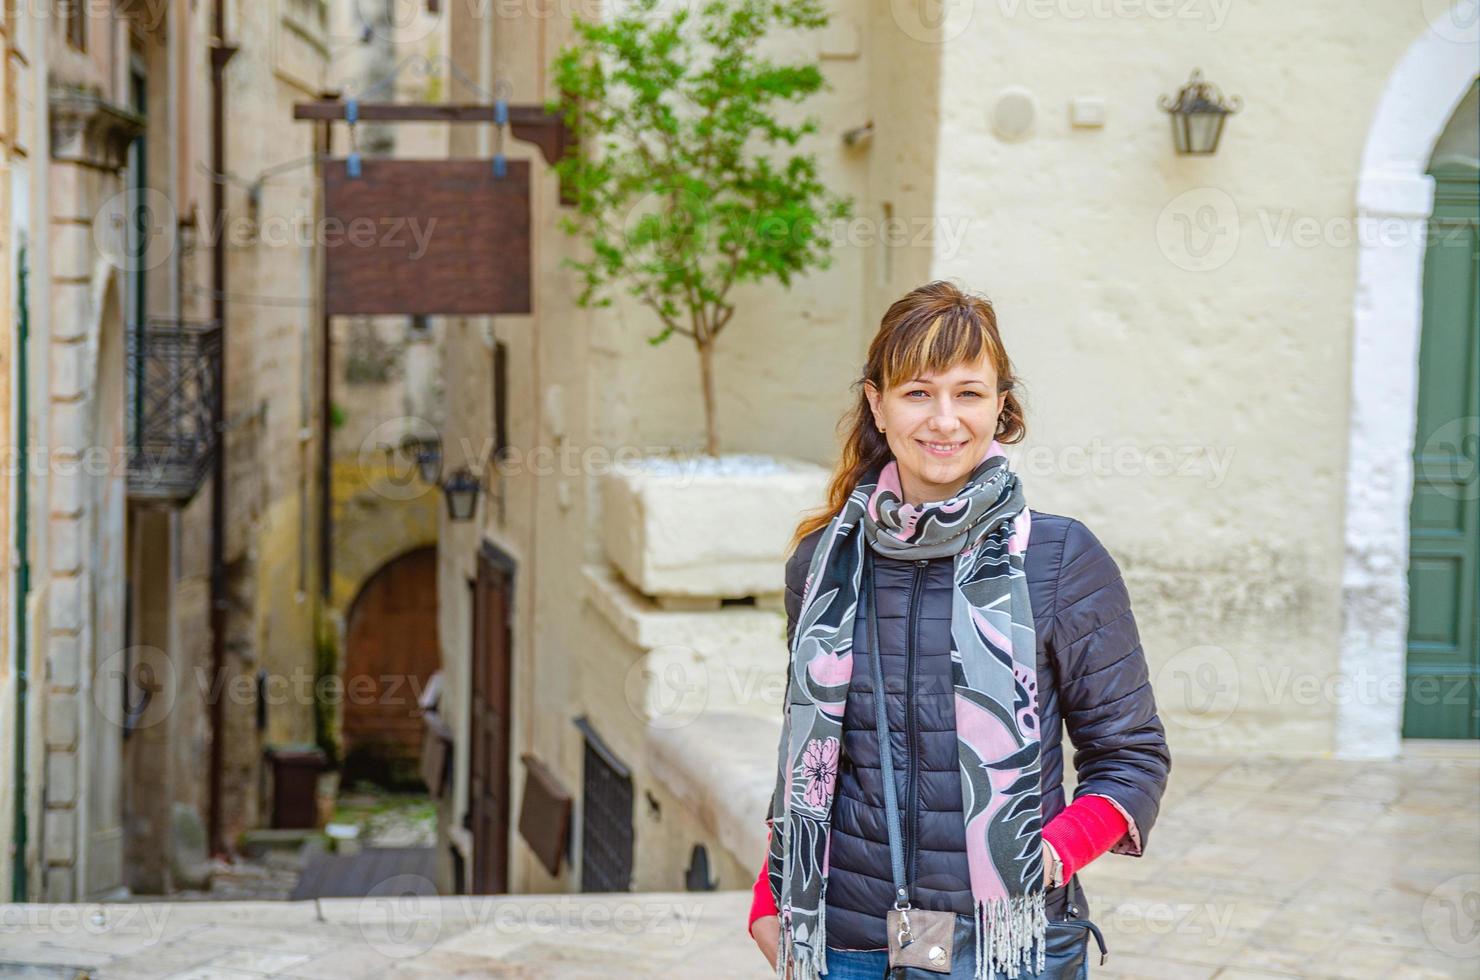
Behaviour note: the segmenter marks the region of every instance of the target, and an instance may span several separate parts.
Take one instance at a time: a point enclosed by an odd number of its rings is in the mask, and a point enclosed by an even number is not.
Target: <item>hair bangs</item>
[[[882,374],[885,388],[892,388],[916,378],[947,371],[960,364],[974,364],[989,357],[995,366],[998,359],[998,350],[989,325],[970,308],[957,306],[941,311],[930,311],[932,315],[916,318],[915,322],[901,325],[882,352]]]

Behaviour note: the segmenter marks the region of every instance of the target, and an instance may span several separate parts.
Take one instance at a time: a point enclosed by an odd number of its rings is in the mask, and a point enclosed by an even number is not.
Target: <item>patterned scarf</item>
[[[976,915],[976,977],[989,978],[995,970],[1014,976],[1036,956],[1035,972],[1044,969],[1045,898],[1041,855],[1040,770],[1035,634],[1024,567],[1030,520],[1019,481],[995,439],[960,491],[951,499],[914,506],[904,502],[895,460],[881,467],[874,482],[866,474],[825,530],[810,563],[794,636],[773,806],[769,874],[780,895],[781,936],[777,972],[782,977],[789,961],[796,980],[812,980],[825,970],[825,917],[831,817],[847,694],[853,670],[853,640],[865,543],[878,554],[907,560],[955,555],[951,662],[968,865]]]

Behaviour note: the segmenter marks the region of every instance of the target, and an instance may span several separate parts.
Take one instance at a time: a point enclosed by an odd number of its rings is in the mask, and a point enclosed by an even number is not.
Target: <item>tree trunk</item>
[[[713,363],[713,339],[696,339],[701,369],[701,383],[704,405],[706,429],[706,452],[712,456],[719,456],[719,449]]]

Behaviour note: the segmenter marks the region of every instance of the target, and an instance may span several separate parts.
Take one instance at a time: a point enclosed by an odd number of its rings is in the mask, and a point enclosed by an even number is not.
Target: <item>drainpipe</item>
[[[15,596],[16,703],[15,718],[13,859],[12,876],[12,902],[27,902],[27,845],[28,837],[26,791],[28,680],[27,603],[30,583],[28,553],[28,318],[28,278],[26,245],[18,247],[17,283],[18,291],[16,366],[16,396],[17,416],[14,436],[17,451],[16,502],[14,508],[17,572]]]
[[[213,317],[221,333],[218,375],[214,388],[213,411],[217,433],[212,460],[210,566],[210,614],[212,677],[215,691],[210,704],[211,747],[209,784],[208,840],[213,855],[228,855],[223,833],[223,790],[225,721],[222,678],[225,667],[225,639],[227,612],[225,549],[226,387],[228,350],[226,252],[223,241],[217,241],[212,248],[212,273]],[[224,70],[238,48],[225,42],[225,0],[214,0],[211,60],[211,134],[212,212],[218,228],[225,228],[225,188],[222,176],[226,172],[225,147]]]

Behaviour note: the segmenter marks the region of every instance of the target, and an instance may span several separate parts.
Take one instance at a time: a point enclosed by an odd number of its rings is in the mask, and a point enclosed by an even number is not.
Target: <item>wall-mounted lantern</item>
[[[1235,95],[1225,100],[1217,86],[1203,80],[1200,70],[1194,68],[1188,82],[1173,101],[1162,96],[1159,107],[1169,113],[1177,152],[1186,155],[1210,155],[1216,151],[1226,117],[1242,109],[1242,100]]]
[[[442,465],[442,450],[440,437],[435,434],[430,435],[408,436],[401,441],[401,450],[407,456],[415,460],[421,479],[428,484],[435,485],[440,478]]]
[[[447,505],[449,519],[454,522],[465,522],[472,519],[476,511],[477,499],[481,490],[481,481],[466,467],[455,472],[442,486]]]

